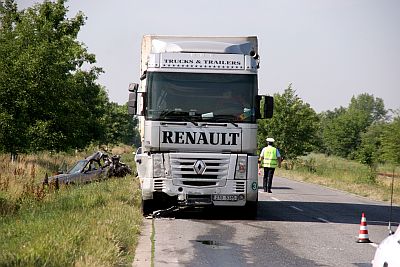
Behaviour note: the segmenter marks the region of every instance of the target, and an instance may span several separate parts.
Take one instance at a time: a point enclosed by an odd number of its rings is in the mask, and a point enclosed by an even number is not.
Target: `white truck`
[[[258,192],[257,119],[261,118],[260,108],[262,96],[258,96],[258,78],[259,58],[257,37],[194,37],[145,35],[142,40],[140,84],[130,83],[128,105],[129,113],[138,116],[141,145],[136,154],[137,171],[142,191],[142,203],[143,213],[147,214],[157,209],[178,205],[188,206],[193,205],[235,206],[242,207],[247,216],[255,216],[257,212]],[[273,111],[273,97],[264,96],[263,118],[271,118]]]

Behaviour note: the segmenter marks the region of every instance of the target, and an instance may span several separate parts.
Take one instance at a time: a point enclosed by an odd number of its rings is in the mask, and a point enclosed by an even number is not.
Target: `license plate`
[[[213,195],[213,201],[236,201],[238,200],[238,196],[236,195]]]

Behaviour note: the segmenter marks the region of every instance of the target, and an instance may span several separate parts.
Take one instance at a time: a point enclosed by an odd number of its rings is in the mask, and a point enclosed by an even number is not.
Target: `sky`
[[[69,0],[66,4],[69,8],[69,17],[73,17],[78,11],[82,11],[87,19],[78,36],[79,40],[85,44],[90,52],[96,54],[97,65],[106,71],[99,78],[98,82],[106,87],[111,101],[123,104],[128,100],[128,85],[132,82],[139,82],[140,47],[142,36],[146,34],[208,36],[258,36],[260,57],[259,82],[259,94],[268,94],[283,93],[290,83],[299,97],[317,112],[332,110],[341,106],[347,107],[352,96],[367,93],[383,99],[387,109],[400,109],[400,1],[396,0],[257,0],[249,1],[227,0],[153,0],[143,1],[121,0]],[[40,1],[35,0],[16,0],[20,10]]]

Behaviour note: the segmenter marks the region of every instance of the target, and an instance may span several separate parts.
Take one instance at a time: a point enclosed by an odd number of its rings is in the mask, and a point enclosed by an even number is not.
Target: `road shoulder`
[[[138,244],[136,248],[134,260],[132,266],[135,267],[151,266],[151,252],[152,246],[151,242],[152,226],[152,220],[150,219],[144,219],[143,221],[142,230],[139,239]]]

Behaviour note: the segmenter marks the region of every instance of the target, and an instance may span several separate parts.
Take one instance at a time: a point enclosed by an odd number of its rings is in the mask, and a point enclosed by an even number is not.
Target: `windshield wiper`
[[[159,117],[161,118],[159,119],[182,119],[185,121],[190,122],[196,126],[198,126],[198,123],[193,120],[191,116],[189,116],[189,112],[185,111],[170,110],[166,110],[161,113]]]
[[[188,122],[190,122],[196,126],[198,126],[198,123],[191,119],[191,117],[178,117],[180,118],[184,118],[182,119]]]
[[[218,122],[225,122],[230,123],[236,127],[239,127],[238,124],[236,124],[233,120],[237,119],[235,115],[214,115],[214,117],[213,121]]]

